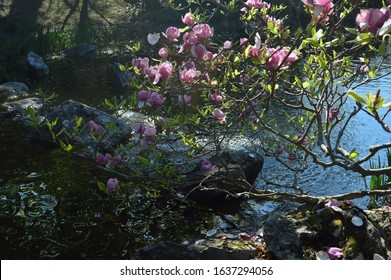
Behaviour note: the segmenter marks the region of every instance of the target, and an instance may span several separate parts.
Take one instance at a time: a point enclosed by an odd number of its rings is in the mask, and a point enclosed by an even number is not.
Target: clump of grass
[[[391,176],[383,174],[384,175],[371,176],[369,188],[371,190],[376,190],[382,187],[388,183],[391,183]],[[371,196],[370,197],[369,206],[370,210],[372,208],[376,208],[381,207],[391,202],[391,197],[389,196],[380,197],[375,195]],[[387,149],[386,156],[386,164],[382,164],[382,161],[379,155],[377,162],[373,159],[370,163],[370,168],[373,169],[382,168],[391,166],[391,149]]]

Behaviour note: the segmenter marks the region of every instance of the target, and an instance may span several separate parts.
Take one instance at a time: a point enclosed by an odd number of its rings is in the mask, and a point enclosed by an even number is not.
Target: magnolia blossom
[[[285,152],[285,148],[284,145],[282,145],[276,150],[275,154],[277,155],[281,155]]]
[[[331,121],[335,120],[338,116],[339,112],[339,109],[337,108],[331,108],[328,113],[328,120]]]
[[[336,201],[338,200],[333,199],[331,200],[327,202],[326,202],[324,206],[327,208],[330,208],[334,206],[339,206],[341,205],[340,202]]]
[[[263,0],[248,0],[245,4],[251,8],[256,8],[261,9],[265,7],[268,9],[270,8],[270,4],[262,1]]]
[[[215,104],[219,105],[222,104],[223,96],[218,93],[214,93],[210,95],[211,99],[213,100]]]
[[[206,57],[207,53],[207,51],[204,45],[202,44],[196,44],[198,45],[193,45],[191,48],[191,53],[195,58],[200,59],[204,59]]]
[[[183,36],[183,42],[184,42],[181,47],[178,53],[181,53],[186,50],[191,48],[191,47],[197,43],[198,43],[198,39],[195,35],[194,32],[190,31],[192,32],[185,32]]]
[[[96,156],[96,160],[95,158],[97,164],[100,165],[104,166],[109,162],[109,158],[110,159],[108,154],[104,155],[100,153]]]
[[[211,27],[207,24],[200,24],[193,27],[193,31],[196,38],[200,41],[207,39],[213,36],[214,34],[214,28]]]
[[[323,23],[327,22],[329,19],[328,15],[330,15],[333,11],[334,5],[331,0],[301,0],[305,5],[313,9],[313,21],[318,22],[319,20],[322,24]]]
[[[390,19],[390,12],[389,8],[385,7],[384,7],[380,9],[362,9],[360,10],[360,14],[357,15],[356,20],[356,24],[359,30],[359,31],[363,32],[368,30],[369,31],[373,34],[377,34],[380,29],[387,20]]]
[[[143,71],[149,67],[149,58],[146,57],[142,58],[138,57],[140,58],[134,59],[132,61],[132,65],[138,69],[142,71]]]
[[[240,45],[244,45],[247,44],[248,40],[248,38],[240,38]]]
[[[228,41],[228,40],[224,42],[223,47],[225,49],[231,49],[232,47],[232,41]]]
[[[180,33],[179,29],[173,26],[167,28],[165,33],[162,33],[167,39],[171,41],[176,41],[178,37],[179,39]]]
[[[159,67],[158,73],[160,77],[160,80],[167,80],[169,76],[173,73],[173,65],[169,62],[163,62]]]
[[[192,96],[184,94],[186,95],[179,95],[178,98],[178,104],[185,107],[187,106],[191,106],[191,97]]]
[[[298,58],[297,54],[294,51],[290,52],[291,51],[285,48],[281,49],[279,49],[271,48],[267,51],[270,56],[267,61],[266,64],[266,68],[269,70],[274,70],[281,65],[282,62],[284,62],[284,66],[288,66],[297,60]]]
[[[343,253],[341,249],[341,248],[334,247],[330,247],[329,249],[328,247],[327,253],[330,259],[332,260],[339,259],[343,257]]]
[[[215,117],[218,121],[222,122],[226,122],[226,115],[219,109],[217,108],[216,107],[212,113],[213,117]]]
[[[91,120],[91,121],[88,122],[88,124],[95,135],[98,135],[100,133],[101,129],[95,122]]]
[[[200,171],[208,171],[213,170],[216,166],[212,164],[212,163],[207,160],[204,160],[202,163],[201,168],[200,166]]]
[[[143,129],[143,135],[142,133],[143,138],[140,143],[143,145],[149,144],[151,142],[155,139],[157,134],[157,130],[156,128],[152,126],[149,126]]]
[[[111,191],[115,190],[119,183],[119,180],[116,178],[111,178],[107,181],[107,185],[106,185],[108,193],[110,191]]]
[[[167,60],[168,55],[168,51],[166,47],[165,49],[164,47],[160,49],[159,49],[158,53],[161,58],[163,61]]]
[[[361,65],[357,67],[357,72],[361,74],[366,73],[370,72],[368,71],[370,70],[368,65],[364,64],[362,65]]]
[[[188,69],[180,70],[179,76],[181,81],[187,83],[187,84],[191,84],[193,81],[201,76],[201,72],[197,70],[195,69],[197,68],[192,68]]]
[[[146,105],[149,106],[156,108],[160,107],[164,105],[165,99],[163,96],[156,92],[151,92],[151,93],[147,101],[146,100]]]
[[[186,16],[182,16],[182,22],[188,26],[193,26],[195,24],[195,20],[196,20],[195,16],[189,12],[184,15]]]

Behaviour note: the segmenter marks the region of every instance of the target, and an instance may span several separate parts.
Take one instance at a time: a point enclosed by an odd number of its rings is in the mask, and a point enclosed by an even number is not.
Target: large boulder
[[[249,192],[253,187],[255,180],[262,168],[263,164],[263,160],[262,156],[254,152],[247,150],[227,150],[207,159],[214,168],[206,171],[201,170],[201,163],[197,165],[194,170],[190,172],[179,189],[182,192],[189,198],[206,207],[211,208],[224,213],[235,213],[239,211],[241,203],[248,199],[246,196],[242,196],[237,194]]]
[[[27,65],[29,72],[30,75],[33,80],[41,81],[46,79],[47,78],[49,73],[49,69],[47,65],[44,61],[42,57],[39,56],[39,55],[32,51],[30,51],[27,56]]]
[[[63,141],[67,141],[66,137],[72,136],[72,142],[77,143],[77,145],[84,155],[95,156],[96,151],[111,153],[121,144],[128,143],[131,130],[129,126],[123,121],[111,115],[84,104],[69,99],[58,108],[47,113],[47,120],[50,122],[57,120],[53,129],[56,134],[63,130],[67,131],[59,134],[59,139]],[[52,141],[52,137],[45,125],[43,128],[34,132],[31,137],[38,140]],[[94,132],[90,126],[90,122],[94,122],[99,128],[99,133]],[[77,120],[81,118],[81,121],[78,134],[73,132],[77,126]]]

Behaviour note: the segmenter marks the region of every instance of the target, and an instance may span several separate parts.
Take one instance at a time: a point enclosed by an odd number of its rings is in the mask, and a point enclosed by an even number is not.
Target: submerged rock
[[[26,84],[19,82],[7,82],[0,85],[0,94],[1,92],[12,91],[21,91],[28,92],[29,90],[28,86]]]

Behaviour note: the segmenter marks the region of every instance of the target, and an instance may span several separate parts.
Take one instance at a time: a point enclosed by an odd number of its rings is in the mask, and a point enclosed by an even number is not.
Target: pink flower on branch
[[[177,41],[177,37],[178,39],[180,36],[180,32],[178,28],[172,26],[167,28],[165,33],[162,33],[164,37],[171,41]]]
[[[220,122],[225,123],[226,121],[226,116],[220,109],[216,108],[212,113],[213,117],[215,118]]]
[[[188,26],[193,26],[195,23],[196,19],[194,15],[189,12],[184,15],[186,16],[182,16],[182,22]]]

